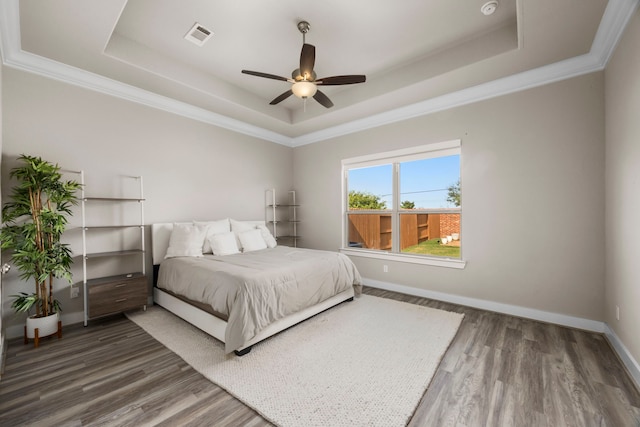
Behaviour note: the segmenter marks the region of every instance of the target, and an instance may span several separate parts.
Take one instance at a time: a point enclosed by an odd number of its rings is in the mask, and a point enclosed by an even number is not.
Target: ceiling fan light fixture
[[[317,87],[315,83],[308,81],[303,80],[293,84],[291,89],[294,95],[300,98],[305,98],[312,97],[317,92]]]
[[[292,72],[291,78],[287,78],[272,74],[255,71],[245,70],[241,70],[242,73],[264,78],[288,82],[292,83],[291,88],[273,99],[269,104],[274,106],[293,95],[304,100],[304,104],[306,109],[306,101],[309,97],[313,97],[317,102],[326,108],[330,108],[334,105],[331,101],[323,92],[318,90],[317,86],[331,86],[348,85],[366,82],[366,76],[362,75],[349,75],[331,76],[318,79],[314,70],[315,60],[315,46],[305,42],[305,34],[309,31],[310,25],[305,21],[298,22],[298,29],[303,35],[303,44],[300,56],[299,68]]]

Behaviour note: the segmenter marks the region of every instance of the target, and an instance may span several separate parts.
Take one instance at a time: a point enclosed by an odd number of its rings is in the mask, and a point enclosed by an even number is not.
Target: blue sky
[[[448,187],[456,183],[459,179],[460,163],[460,155],[447,156],[401,163],[400,174],[401,202],[407,200],[414,202],[416,208],[434,208],[453,207],[453,204],[447,202]],[[349,185],[349,190],[372,193],[381,197],[382,200],[387,202],[387,207],[391,209],[392,177],[392,164],[350,170],[348,179]]]

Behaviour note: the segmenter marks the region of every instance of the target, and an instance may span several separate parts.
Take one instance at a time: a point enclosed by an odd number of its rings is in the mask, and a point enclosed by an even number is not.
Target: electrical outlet
[[[383,272],[386,273],[388,272],[388,265],[383,265]]]
[[[620,321],[620,310],[618,305],[616,305],[616,320]]]
[[[75,298],[79,297],[79,287],[75,286],[71,286],[70,289],[70,296],[71,298]]]

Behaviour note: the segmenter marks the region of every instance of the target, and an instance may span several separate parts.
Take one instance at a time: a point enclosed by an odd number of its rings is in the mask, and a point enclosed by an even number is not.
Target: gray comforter
[[[239,348],[274,321],[323,301],[352,287],[358,295],[361,291],[361,278],[356,268],[348,257],[337,252],[323,251],[278,246],[274,248],[242,254],[223,256],[208,255],[201,258],[190,257],[166,259],[161,263],[157,286],[196,301],[211,305],[213,310],[228,317],[225,340],[226,351],[230,352]]]

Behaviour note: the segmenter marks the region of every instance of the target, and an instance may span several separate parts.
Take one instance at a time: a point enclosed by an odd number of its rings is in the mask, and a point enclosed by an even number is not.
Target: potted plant
[[[61,237],[66,228],[68,216],[72,215],[71,206],[77,204],[76,192],[80,187],[79,182],[63,179],[59,166],[46,161],[39,157],[28,156],[23,154],[17,159],[21,164],[10,171],[10,178],[18,180],[18,184],[13,187],[9,196],[10,201],[2,207],[2,220],[3,226],[0,230],[1,248],[13,250],[11,260],[21,273],[20,278],[26,281],[33,279],[35,283],[35,292],[31,293],[22,292],[18,295],[14,295],[12,306],[18,313],[29,312],[35,307],[35,313],[27,319],[25,330],[25,343],[28,338],[34,338],[37,347],[38,338],[56,333],[61,336],[61,325],[59,319],[60,304],[53,296],[53,286],[54,278],[63,278],[71,282],[72,253],[68,245],[61,242]]]

